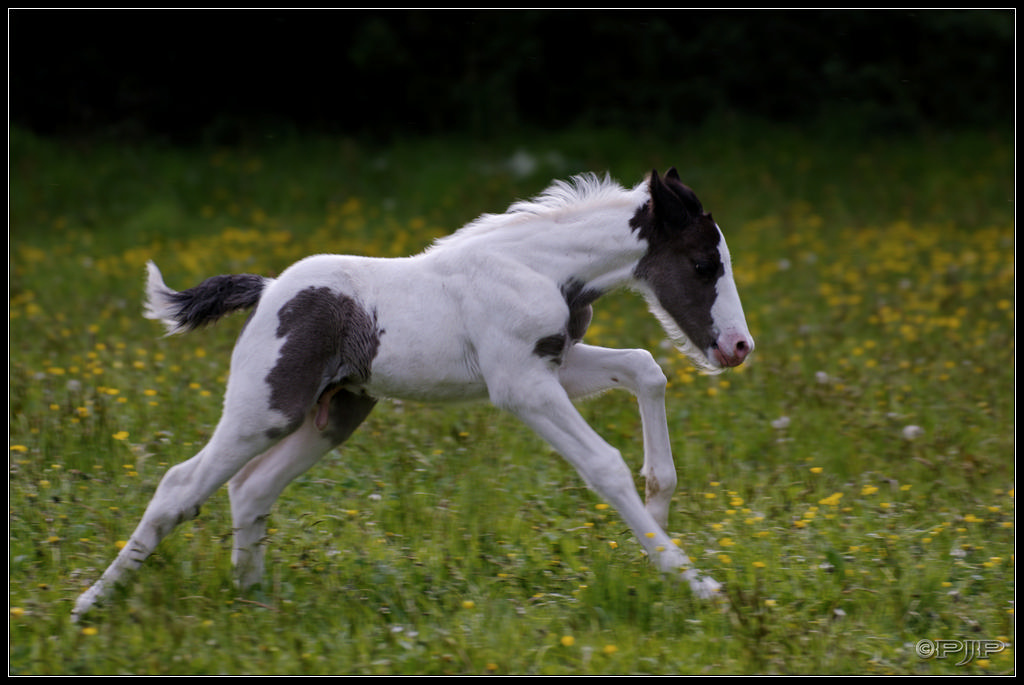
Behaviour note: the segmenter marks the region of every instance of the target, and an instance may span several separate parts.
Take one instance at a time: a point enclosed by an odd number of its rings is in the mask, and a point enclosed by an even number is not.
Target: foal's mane
[[[601,201],[618,196],[623,189],[607,175],[601,177],[594,173],[589,172],[571,177],[568,181],[555,180],[540,194],[531,200],[521,201],[512,204],[503,216],[514,216],[520,214],[540,215],[567,208]]]
[[[633,200],[626,193],[624,188],[606,175],[602,176],[589,172],[573,176],[568,180],[555,180],[543,191],[532,199],[516,201],[502,214],[484,214],[449,236],[439,240],[437,244],[481,234],[536,218],[551,217],[567,210],[579,211],[594,208],[615,201]]]

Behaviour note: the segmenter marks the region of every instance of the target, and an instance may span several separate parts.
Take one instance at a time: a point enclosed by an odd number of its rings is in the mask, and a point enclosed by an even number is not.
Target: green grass
[[[1010,135],[961,134],[901,140],[859,140],[753,125],[722,126],[665,139],[614,131],[590,131],[484,144],[453,140],[408,141],[380,149],[345,140],[279,140],[248,148],[192,150],[53,143],[11,133],[9,358],[9,667],[12,674],[941,674],[1014,672],[1014,159]],[[486,406],[383,404],[349,443],[288,488],[272,515],[267,577],[260,591],[240,596],[231,583],[228,497],[220,492],[196,520],[180,527],[114,597],[79,625],[69,622],[73,600],[117,554],[166,469],[196,452],[216,424],[228,359],[241,316],[185,338],[163,338],[159,326],[141,317],[143,263],[154,258],[173,288],[222,272],[274,273],[310,252],[407,255],[476,216],[540,191],[549,179],[585,170],[607,171],[629,185],[652,167],[676,165],[726,231],[757,352],[746,367],[718,377],[699,377],[670,349],[638,298],[624,293],[602,299],[590,337],[595,343],[652,348],[670,377],[668,406],[680,479],[669,526],[688,553],[729,587],[721,605],[702,603],[650,567],[618,517],[585,488],[570,467],[515,421]],[[628,394],[608,394],[580,406],[586,417],[640,469],[639,417]],[[1006,650],[959,666],[959,658],[921,659],[914,648],[921,639],[1002,640]],[[516,174],[506,162],[520,149],[539,162],[532,174]]]

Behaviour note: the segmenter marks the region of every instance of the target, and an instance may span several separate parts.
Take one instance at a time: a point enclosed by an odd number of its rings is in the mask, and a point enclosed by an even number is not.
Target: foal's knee
[[[631,350],[632,365],[634,369],[636,387],[638,392],[651,396],[663,395],[667,385],[667,376],[649,351],[643,349]]]

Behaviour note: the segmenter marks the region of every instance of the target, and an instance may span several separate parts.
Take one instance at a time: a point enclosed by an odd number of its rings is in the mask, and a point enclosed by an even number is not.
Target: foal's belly
[[[437,350],[403,350],[395,355],[383,343],[372,366],[370,379],[360,388],[373,397],[427,401],[464,401],[486,399],[487,387],[473,360],[463,354],[441,353]]]
[[[382,310],[379,322],[379,347],[372,364],[369,380],[361,388],[374,397],[429,401],[451,401],[484,399],[487,395],[487,388],[479,369],[473,348],[451,312],[442,312],[436,308],[433,312],[406,313],[399,319],[392,319]]]

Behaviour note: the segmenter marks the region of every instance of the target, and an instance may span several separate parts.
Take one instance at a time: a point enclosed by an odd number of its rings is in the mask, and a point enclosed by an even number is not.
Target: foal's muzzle
[[[719,337],[712,349],[715,360],[723,367],[734,367],[740,365],[754,349],[754,342],[749,335],[740,333],[726,334]]]

